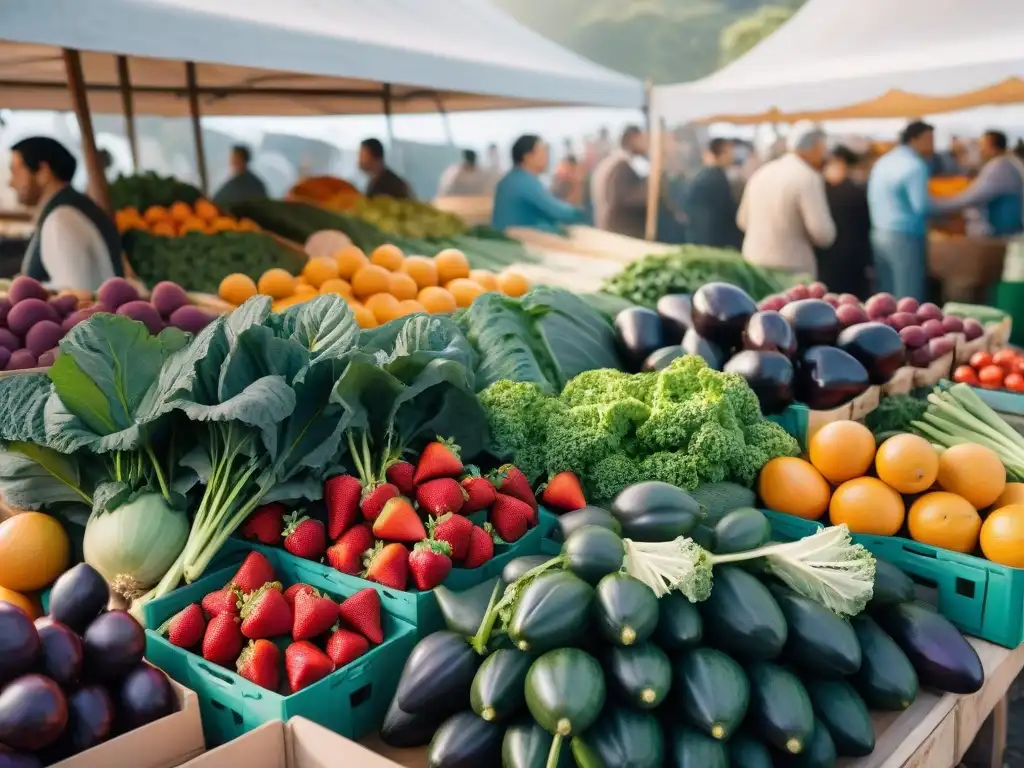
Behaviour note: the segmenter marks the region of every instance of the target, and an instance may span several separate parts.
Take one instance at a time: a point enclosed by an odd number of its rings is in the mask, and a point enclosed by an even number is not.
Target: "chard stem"
[[[163,497],[170,504],[170,492],[168,486],[151,445],[148,442],[145,447],[146,453],[150,459]]]

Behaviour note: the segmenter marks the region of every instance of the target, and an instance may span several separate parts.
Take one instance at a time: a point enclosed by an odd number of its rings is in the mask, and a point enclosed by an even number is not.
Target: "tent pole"
[[[648,122],[650,127],[649,140],[649,149],[650,163],[647,193],[647,204],[645,228],[645,239],[652,241],[656,239],[662,174],[664,147],[663,137],[665,132],[664,120],[660,118],[654,110],[653,90],[648,97]]]
[[[196,67],[194,62],[186,62],[186,82],[197,164],[201,188],[204,194],[209,195],[209,187],[205,154],[202,134],[197,83]]]
[[[386,133],[388,152],[392,154],[392,162],[394,166],[401,167],[394,159],[394,139],[392,115],[393,101],[391,84],[385,83],[382,90],[383,109],[386,121]]]
[[[434,91],[433,96],[440,115],[442,119],[448,146],[455,147],[454,137],[450,122],[450,118],[445,108],[441,95]]]
[[[129,143],[134,172],[139,173],[139,162],[138,147],[133,99],[128,60],[126,56],[117,56],[117,66],[126,134]]]
[[[96,145],[95,135],[91,118],[80,55],[78,50],[65,48],[63,54],[68,83],[77,120],[79,125],[83,150],[87,171],[89,192],[93,198],[107,213],[111,212],[109,190]]]

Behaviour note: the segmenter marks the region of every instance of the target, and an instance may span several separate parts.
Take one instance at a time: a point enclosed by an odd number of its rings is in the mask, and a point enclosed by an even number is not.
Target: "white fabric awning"
[[[483,0],[0,0],[0,109],[71,109],[61,48],[80,49],[91,109],[99,113],[118,113],[122,110],[116,56],[128,56],[137,114],[188,115],[184,61],[195,61],[203,115],[324,115],[381,113],[387,82],[393,113],[437,112],[441,106],[448,111],[547,105],[590,105],[639,109],[644,103],[643,83],[592,63],[527,29]]]

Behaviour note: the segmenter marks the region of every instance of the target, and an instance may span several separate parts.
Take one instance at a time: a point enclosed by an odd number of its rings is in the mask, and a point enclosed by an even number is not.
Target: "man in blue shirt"
[[[872,226],[871,240],[879,288],[900,297],[911,296],[921,301],[925,299],[927,267],[927,218],[929,214],[929,160],[934,152],[934,128],[927,123],[916,121],[909,124],[901,134],[899,145],[877,161],[869,177],[867,194]]]
[[[560,200],[545,188],[538,176],[548,168],[548,152],[546,144],[537,135],[523,135],[512,146],[513,167],[498,184],[495,191],[492,219],[492,226],[501,232],[510,227],[526,227],[553,232],[557,231],[561,225],[582,221],[582,209]]]

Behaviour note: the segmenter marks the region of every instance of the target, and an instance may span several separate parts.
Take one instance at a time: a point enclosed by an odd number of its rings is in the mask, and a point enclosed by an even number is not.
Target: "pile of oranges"
[[[274,312],[323,294],[332,293],[340,295],[348,302],[362,328],[371,328],[397,318],[417,313],[444,314],[469,306],[482,293],[494,291],[517,298],[530,290],[529,282],[519,273],[507,271],[498,274],[482,269],[472,269],[465,255],[457,249],[445,249],[432,258],[405,254],[396,245],[386,244],[378,247],[368,256],[358,247],[350,244],[331,257],[310,257],[299,277],[293,276],[283,269],[270,269],[256,281],[241,273],[229,275],[220,284],[219,295],[222,300],[237,306],[258,293],[274,298]]]
[[[762,468],[758,481],[758,493],[766,508],[812,520],[827,518],[832,524],[846,524],[852,533],[888,536],[902,535],[922,543],[962,553],[973,553],[979,549],[988,560],[1012,567],[1024,567],[1024,483],[1006,483],[1006,470],[995,452],[980,444],[964,443],[939,451],[924,438],[911,434],[896,434],[877,446],[871,430],[856,421],[836,421],[821,428],[809,440],[806,458],[775,458]]]
[[[154,205],[141,212],[134,207],[122,208],[115,213],[115,221],[120,233],[134,229],[165,237],[178,237],[194,232],[209,234],[230,231],[260,231],[260,227],[252,220],[245,218],[239,219],[226,215],[208,200],[200,198],[192,206],[179,200],[168,207]]]

